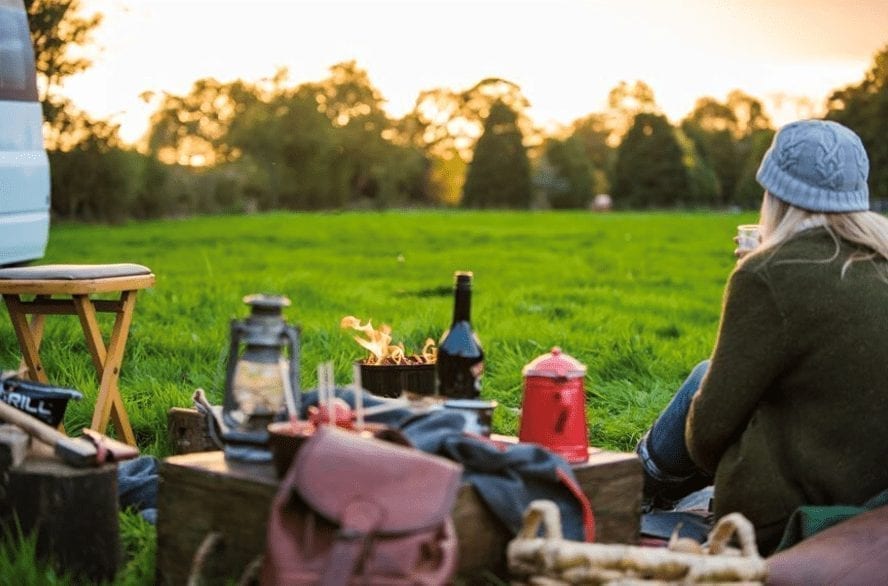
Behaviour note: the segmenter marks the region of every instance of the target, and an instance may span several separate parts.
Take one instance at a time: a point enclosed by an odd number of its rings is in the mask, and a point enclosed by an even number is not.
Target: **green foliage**
[[[720,193],[720,187],[717,175],[707,162],[699,153],[694,142],[679,129],[675,129],[675,137],[682,151],[682,161],[688,180],[688,192],[686,197],[677,198],[676,204],[685,207],[712,207],[718,205]]]
[[[155,567],[157,542],[155,527],[142,518],[138,513],[131,511],[122,511],[119,516],[121,537],[124,553],[124,563],[115,581],[115,586],[135,586],[153,584],[155,579]]]
[[[35,63],[43,93],[41,100],[54,93],[58,86],[65,78],[85,70],[91,65],[91,61],[72,48],[89,42],[96,28],[102,22],[102,14],[94,14],[85,18],[81,13],[81,0],[24,0],[35,54]]]
[[[0,538],[0,575],[4,584],[13,584],[23,586],[65,586],[85,583],[81,579],[56,568],[51,564],[37,559],[37,534],[22,535],[14,522],[3,529],[3,534]],[[123,563],[113,583],[116,586],[136,586],[153,584],[155,576],[156,534],[155,528],[133,511],[122,511],[119,516],[120,532],[123,549]]]
[[[66,152],[49,151],[52,186],[52,209],[58,216],[104,221],[119,221],[130,216],[132,209],[132,199],[137,189],[136,183],[140,171],[134,168],[139,162],[123,150],[98,148],[88,140],[74,150]]]
[[[593,169],[593,182],[595,193],[607,193],[610,189],[612,181],[616,159],[616,150],[608,142],[613,130],[609,127],[607,117],[603,114],[591,114],[574,122],[571,126],[571,138],[577,140],[582,144],[584,152]]]
[[[757,209],[761,204],[763,189],[756,180],[755,175],[766,152],[772,141],[775,131],[770,129],[757,130],[742,143],[746,150],[745,161],[741,169],[733,198],[733,202],[738,206],[744,209]]]
[[[396,127],[401,140],[423,150],[428,156],[447,159],[454,151],[464,160],[470,160],[475,139],[483,130],[484,123],[495,103],[500,102],[510,107],[517,116],[517,126],[525,137],[531,137],[535,132],[534,125],[525,113],[529,105],[518,84],[501,78],[487,78],[466,89],[438,88],[422,91],[417,98],[413,110],[397,123]]]
[[[654,91],[648,84],[640,80],[633,82],[621,81],[609,91],[607,100],[608,106],[605,115],[608,132],[608,143],[613,144],[622,141],[638,115],[643,114],[663,114],[656,102]]]
[[[691,188],[685,166],[683,150],[672,127],[665,116],[654,114],[639,114],[618,149],[613,189],[616,205],[623,207],[667,207],[688,199]]]
[[[351,207],[382,207],[426,202],[428,162],[420,148],[394,143],[392,124],[382,109],[382,98],[365,73],[353,61],[334,65],[328,79],[289,88],[285,69],[265,83],[250,84],[240,81],[224,84],[208,78],[197,82],[186,96],[167,95],[153,116],[149,144],[152,153],[168,163],[202,161],[214,166],[222,175],[207,175],[219,188],[229,190],[209,199],[223,209],[325,209]]]
[[[77,583],[73,576],[58,572],[47,564],[36,561],[37,543],[36,534],[22,535],[14,524],[3,528],[3,533],[0,537],[0,576],[5,584],[13,584],[25,586],[64,586],[73,585]]]
[[[713,170],[719,185],[718,196],[712,203],[719,205],[729,204],[749,207],[751,201],[760,202],[761,191],[752,195],[753,186],[749,182],[749,168],[758,164],[764,151],[759,149],[761,137],[771,131],[771,123],[760,101],[738,90],[728,93],[727,100],[723,103],[709,97],[699,99],[693,111],[682,121],[681,128],[694,143],[703,160]]]
[[[713,203],[721,205],[734,191],[739,171],[737,147],[730,131],[726,129],[707,131],[697,124],[686,119],[681,126],[683,131],[693,142],[702,158],[716,174],[718,183],[718,197]]]
[[[431,167],[429,171],[429,197],[433,202],[451,207],[457,206],[461,199],[466,173],[467,165],[457,151],[452,151],[441,156],[431,156]]]
[[[861,82],[836,91],[829,97],[827,118],[842,123],[856,132],[860,137],[867,151],[870,162],[869,186],[871,199],[888,200],[888,144],[885,139],[888,134],[888,44],[874,56],[873,64]]]
[[[537,166],[534,182],[544,193],[550,206],[556,209],[581,208],[586,207],[592,196],[600,191],[594,186],[595,178],[591,163],[586,156],[582,143],[578,137],[574,135],[564,140],[548,139],[543,147],[543,155]]]
[[[61,94],[59,90],[65,79],[89,68],[92,63],[79,48],[91,42],[93,34],[103,18],[100,13],[83,16],[81,0],[24,0],[34,50],[36,71],[46,127],[45,137],[48,148],[68,150],[73,145],[92,136],[113,144],[116,139],[116,127],[101,121],[94,121]]]
[[[472,161],[469,166],[463,193],[462,205],[467,207],[486,208],[529,208],[532,195],[529,161],[521,132],[517,125],[517,114],[504,102],[496,102],[492,107],[484,125],[484,131],[476,145]]]

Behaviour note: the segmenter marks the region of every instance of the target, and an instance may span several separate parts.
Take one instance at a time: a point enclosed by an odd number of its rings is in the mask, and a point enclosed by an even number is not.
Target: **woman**
[[[714,480],[714,510],[716,518],[737,510],[754,522],[761,554],[772,553],[792,512],[801,505],[858,505],[888,487],[888,219],[869,211],[867,180],[868,160],[860,139],[849,129],[834,122],[809,120],[788,124],[777,133],[756,174],[765,191],[761,212],[761,245],[740,260],[727,285],[719,332],[711,360],[698,366],[637,447],[645,470],[645,496],[675,498]]]

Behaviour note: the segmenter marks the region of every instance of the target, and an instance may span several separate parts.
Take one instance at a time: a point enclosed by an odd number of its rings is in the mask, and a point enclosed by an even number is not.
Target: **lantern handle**
[[[230,325],[230,345],[226,373],[224,400],[224,410],[227,412],[237,408],[232,391],[237,362],[237,355],[241,339],[244,331],[244,324],[238,320],[234,319]]]
[[[289,343],[289,386],[295,408],[295,416],[299,418],[301,411],[300,365],[300,330],[298,326],[287,325],[284,329],[283,335]]]

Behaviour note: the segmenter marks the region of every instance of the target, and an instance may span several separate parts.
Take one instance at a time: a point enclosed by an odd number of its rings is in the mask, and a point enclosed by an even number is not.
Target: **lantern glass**
[[[231,389],[235,407],[229,414],[232,422],[243,432],[262,431],[285,409],[284,384],[283,377],[288,375],[289,370],[286,364],[281,362],[275,354],[271,363],[263,356],[248,356],[249,352],[238,360]]]

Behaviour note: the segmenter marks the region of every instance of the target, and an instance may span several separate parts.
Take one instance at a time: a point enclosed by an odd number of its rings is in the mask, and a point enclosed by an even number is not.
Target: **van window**
[[[38,97],[34,72],[35,67],[26,12],[22,11],[20,3],[0,0],[0,100],[21,101],[36,101]]]

